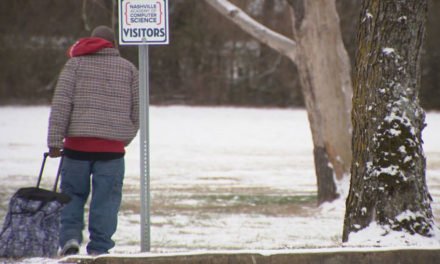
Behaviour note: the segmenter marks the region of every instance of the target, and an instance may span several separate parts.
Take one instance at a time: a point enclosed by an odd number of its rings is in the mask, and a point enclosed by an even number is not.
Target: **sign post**
[[[139,49],[139,107],[140,129],[140,169],[141,177],[140,181],[141,211],[140,215],[141,221],[141,252],[146,252],[150,251],[150,232],[151,228],[150,215],[151,202],[150,189],[150,151],[149,128],[149,56],[148,45],[164,45],[169,43],[168,18],[168,0],[119,0],[119,45],[138,45]]]

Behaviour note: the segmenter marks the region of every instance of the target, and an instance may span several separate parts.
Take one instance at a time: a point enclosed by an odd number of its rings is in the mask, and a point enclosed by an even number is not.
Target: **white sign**
[[[168,0],[119,0],[119,43],[122,45],[156,45],[167,44],[169,43],[168,20]]]

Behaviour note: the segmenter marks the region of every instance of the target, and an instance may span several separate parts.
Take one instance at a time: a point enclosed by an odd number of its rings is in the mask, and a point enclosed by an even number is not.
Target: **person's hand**
[[[54,158],[60,157],[61,155],[61,149],[59,148],[49,148],[49,157]]]

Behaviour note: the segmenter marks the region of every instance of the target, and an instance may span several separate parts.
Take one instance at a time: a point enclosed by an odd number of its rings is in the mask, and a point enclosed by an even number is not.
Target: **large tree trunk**
[[[250,17],[240,9],[225,0],[205,0],[212,6],[247,32],[257,39],[278,51],[292,60],[298,67],[306,106],[313,138],[315,166],[318,185],[318,199],[319,203],[336,199],[338,195],[334,178],[342,179],[344,175],[348,175],[351,158],[351,127],[350,116],[352,91],[350,75],[350,65],[348,56],[343,45],[338,16],[335,5],[335,0],[293,0],[288,2],[293,9],[292,16],[294,23],[294,36],[297,42],[287,38],[265,27]]]
[[[353,135],[353,154],[351,183],[349,195],[346,204],[346,212],[344,225],[343,240],[347,242],[350,233],[360,231],[374,222],[384,229],[384,235],[393,230],[419,234],[425,236],[431,236],[434,228],[430,204],[431,200],[426,184],[425,175],[426,164],[422,147],[422,130],[424,126],[424,112],[419,105],[418,92],[420,85],[420,55],[423,39],[427,7],[427,0],[386,1],[378,0],[364,0],[360,20],[358,38],[358,50],[356,65],[352,118],[354,130]]]
[[[311,128],[314,146],[314,154],[318,185],[318,203],[334,200],[337,196],[335,182],[333,178],[335,175],[339,179],[343,178],[344,174],[348,174],[351,162],[351,126],[350,117],[352,94],[352,90],[350,74],[350,64],[348,55],[343,44],[338,15],[336,10],[335,1],[321,0],[308,1],[304,0],[289,1],[293,9],[294,35],[298,42],[297,55],[297,65],[300,77],[302,88]]]

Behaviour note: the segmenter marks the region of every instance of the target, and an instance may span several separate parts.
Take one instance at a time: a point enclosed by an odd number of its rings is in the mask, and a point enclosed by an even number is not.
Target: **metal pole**
[[[141,159],[140,161],[141,183],[141,229],[141,252],[150,252],[150,203],[151,205],[150,196],[150,174],[149,167],[150,169],[149,154],[149,62],[148,45],[139,45],[139,99],[140,131],[140,155]]]

